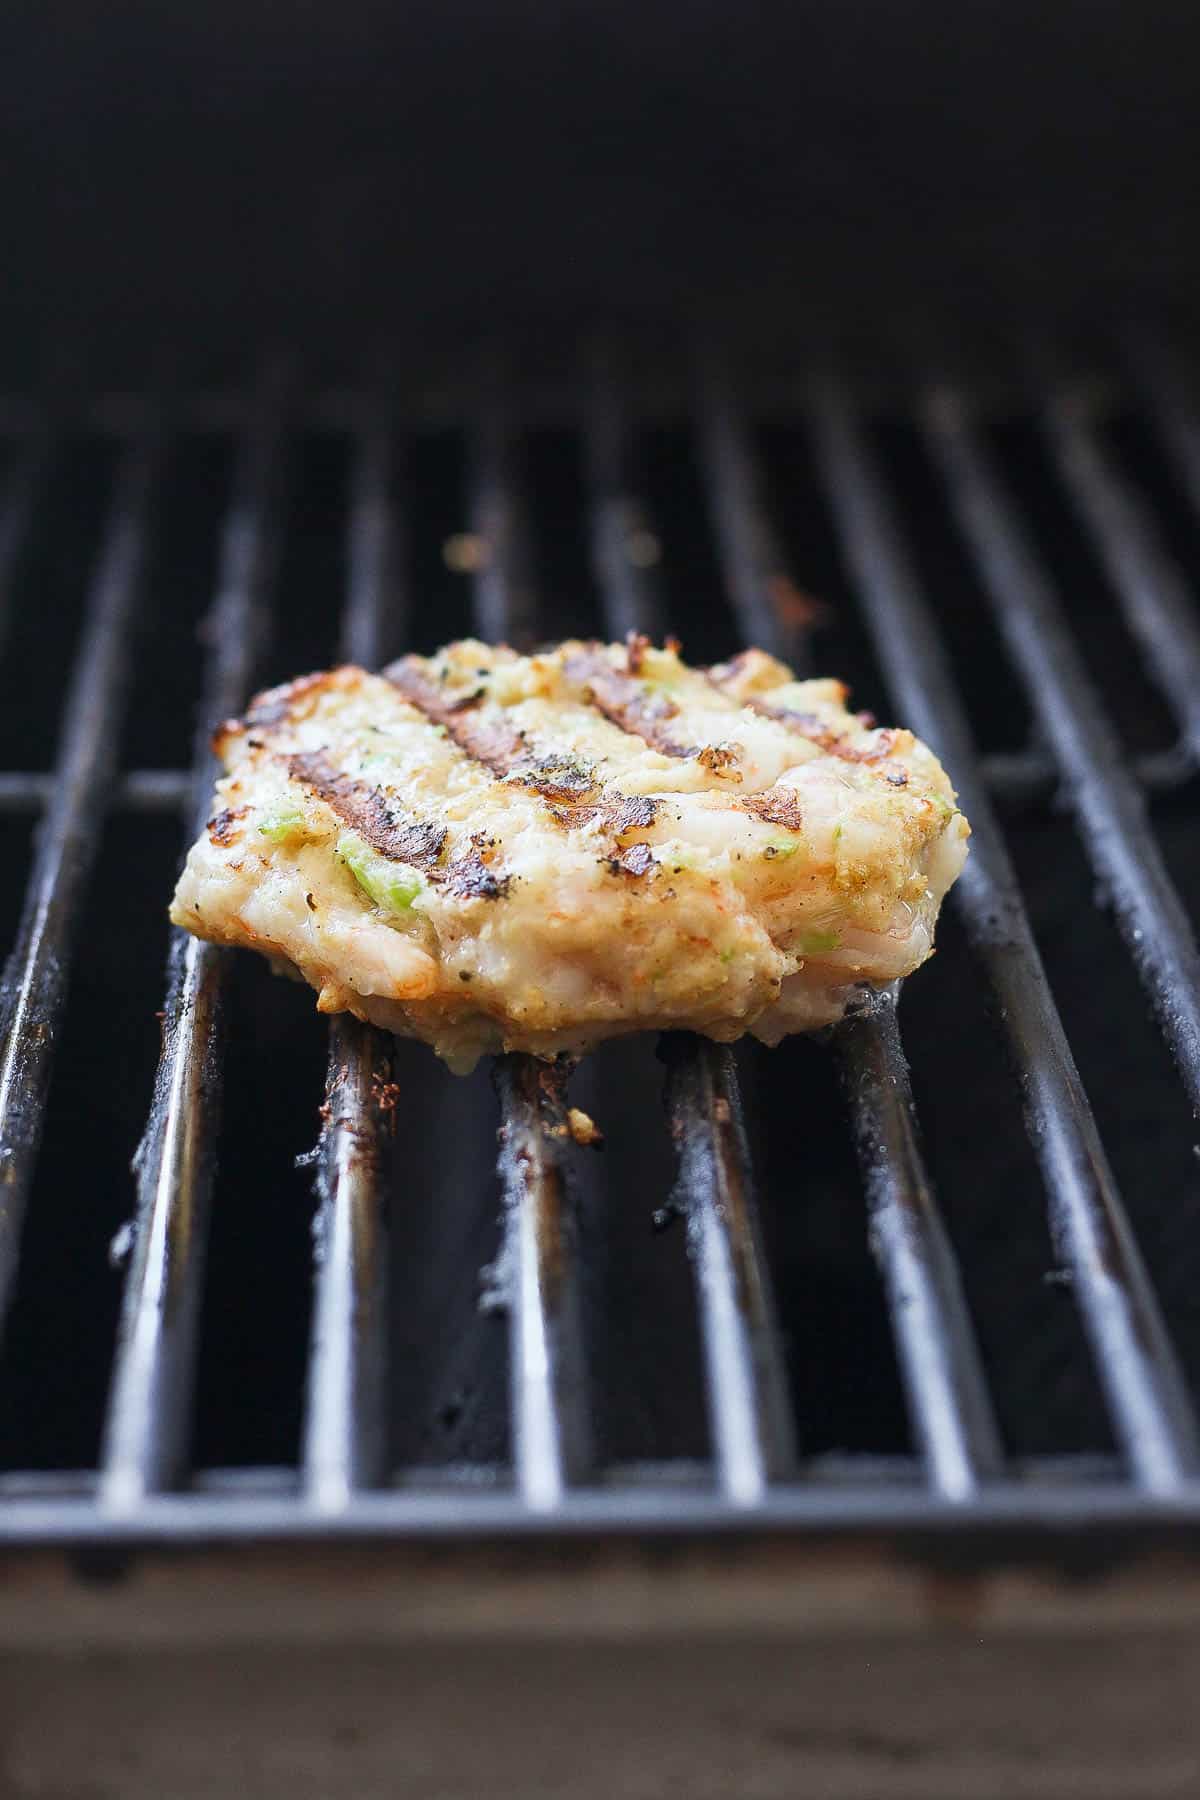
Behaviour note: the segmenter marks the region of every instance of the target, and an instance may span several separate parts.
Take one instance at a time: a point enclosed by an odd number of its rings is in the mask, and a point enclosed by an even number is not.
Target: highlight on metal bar
[[[214,1172],[222,1077],[222,1004],[226,959],[216,948],[175,930],[170,948],[163,1042],[148,1122],[134,1165],[137,1197],[133,1251],[126,1279],[101,1458],[99,1501],[111,1511],[135,1510],[146,1496],[172,1486],[183,1474],[191,1415],[191,1384],[208,1212]],[[209,658],[200,712],[189,815],[193,833],[204,828],[216,766],[207,741],[214,723],[244,703],[266,629],[267,602],[278,556],[283,430],[283,371],[266,372],[235,475],[232,499],[222,528],[217,591],[208,621]]]
[[[153,413],[125,453],[88,600],[84,626],[66,698],[52,794],[40,827],[17,940],[0,985],[0,1248],[0,1323],[5,1313],[18,1258],[21,1227],[40,1142],[54,1050],[87,883],[99,847],[118,750],[120,728],[131,669],[131,639],[146,572],[153,501],[166,450],[162,419]]]
[[[998,1443],[972,1327],[954,1261],[942,1229],[912,1123],[907,1068],[894,1018],[880,1009],[835,1027],[829,1036],[841,1067],[851,1112],[852,1131],[863,1162],[874,1247],[881,1269],[910,1412],[932,1484],[948,1499],[964,1500],[1000,1466]],[[739,575],[731,594],[744,634],[760,626],[768,632],[760,646],[780,656],[796,651],[785,617],[767,604],[775,587],[760,595],[754,615],[745,609],[754,590],[781,579],[773,560],[746,565],[747,549],[768,539],[768,526],[759,513],[762,484],[750,460],[730,493],[719,490],[739,461],[750,458],[749,433],[739,419],[731,381],[722,376],[723,431],[742,443],[740,458],[709,457],[710,478],[718,485],[710,504],[727,565]],[[918,1315],[931,1340],[927,1351],[912,1327]],[[887,1147],[883,1162],[866,1149],[881,1142]]]
[[[773,1298],[761,1242],[735,1065],[730,1050],[683,1034],[667,1034],[660,1049],[667,1067],[666,1104],[678,1159],[677,1198],[687,1223],[699,1297],[711,1425],[720,1488],[733,1504],[750,1507],[762,1504],[770,1482],[792,1472],[796,1456],[793,1423]]]
[[[345,1015],[333,1019],[316,1185],[320,1204],[302,1463],[305,1488],[312,1503],[324,1511],[340,1511],[356,1489],[380,1482],[386,1466],[387,1246],[384,1182],[385,1147],[397,1097],[393,1082],[393,1041],[388,1035]],[[400,565],[400,518],[391,497],[394,457],[388,388],[385,383],[361,430],[348,520],[348,587],[340,651],[347,660],[374,668],[395,636],[404,604]]]
[[[515,1469],[518,1489],[531,1509],[550,1512],[562,1502],[569,1485],[583,1478],[591,1464],[592,1450],[578,1287],[573,1277],[574,1249],[573,1217],[567,1201],[565,1147],[569,1141],[565,1096],[567,1071],[563,1064],[547,1065],[527,1056],[508,1055],[495,1059],[494,1080],[502,1111],[500,1167],[505,1206],[503,1254],[511,1316],[510,1360]]]
[[[1169,1339],[1105,1156],[1035,944],[1012,865],[985,786],[963,707],[931,607],[920,586],[874,459],[844,395],[827,386],[814,415],[817,458],[856,595],[895,700],[906,721],[946,761],[972,826],[971,854],[954,892],[971,944],[997,996],[997,1009],[1020,1085],[1029,1135],[1046,1184],[1054,1240],[1069,1267],[1118,1437],[1136,1479],[1149,1490],[1169,1494],[1198,1466],[1195,1425]]]
[[[1186,576],[1168,549],[1141,495],[1104,444],[1088,394],[1062,387],[1054,393],[1044,415],[1045,432],[1061,479],[1097,550],[1128,627],[1140,647],[1153,677],[1165,694],[1180,731],[1193,756],[1200,754],[1200,612]]]
[[[1192,931],[1146,817],[1143,798],[1122,759],[1118,740],[1091,685],[1083,660],[1067,629],[1055,591],[962,396],[944,390],[927,400],[922,415],[926,440],[945,481],[958,525],[974,557],[1000,633],[1028,694],[1042,734],[1055,755],[1093,867],[1111,900],[1121,929],[1179,1069],[1193,1107],[1200,1112],[1200,958]]]
[[[667,1107],[679,1160],[679,1192],[689,1222],[707,1374],[707,1398],[718,1483],[734,1504],[758,1505],[769,1482],[794,1468],[796,1451],[786,1376],[761,1238],[734,1064],[729,1053],[688,1034],[672,1034],[662,1045],[668,1068]],[[601,529],[607,473],[618,470],[623,482],[633,462],[619,366],[611,357],[593,363],[593,451],[590,462],[594,565],[609,635],[632,629],[649,633],[662,611],[656,576],[648,566],[636,586],[627,590],[618,579]]]
[[[531,1509],[546,1512],[559,1504],[569,1484],[583,1479],[591,1465],[592,1449],[581,1314],[575,1273],[574,1228],[564,1162],[566,1132],[563,1094],[546,1065],[526,1056],[503,1056],[495,1062],[495,1081],[502,1108],[500,1171],[503,1185],[505,1262],[510,1276],[509,1354],[513,1452],[518,1488]],[[486,557],[474,581],[475,624],[482,636],[528,646],[539,626],[531,544],[512,451],[513,433],[506,397],[507,376],[499,363],[491,370],[484,417],[476,435],[473,525],[485,542]]]

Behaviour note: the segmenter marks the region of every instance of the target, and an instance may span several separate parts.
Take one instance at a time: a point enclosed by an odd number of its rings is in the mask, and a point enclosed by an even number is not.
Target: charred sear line
[[[508,779],[511,784],[527,788],[547,799],[567,805],[584,801],[596,791],[597,784],[594,772],[568,754],[552,754],[532,759],[513,770]]]
[[[567,828],[578,828],[597,823],[610,832],[618,841],[631,831],[645,829],[652,825],[661,810],[662,801],[652,796],[624,796],[615,792],[608,792],[595,802],[551,809],[556,822]]]
[[[338,771],[319,753],[291,755],[287,760],[288,773],[319,796],[343,822],[355,830],[369,845],[387,859],[432,870],[441,854],[446,838],[446,827],[406,815],[377,788]]]
[[[247,815],[249,807],[243,807],[236,809],[223,809],[207,822],[207,829],[210,840],[217,847],[227,848],[240,841],[241,833],[237,823]]]
[[[347,678],[358,673],[349,669],[335,669],[301,677],[285,685],[255,695],[241,724],[250,728],[277,725],[289,719],[301,702],[314,700],[326,687],[346,686]]]
[[[680,742],[667,727],[669,721],[678,715],[678,708],[666,694],[648,693],[630,676],[613,668],[601,653],[583,652],[567,658],[563,669],[568,679],[581,685],[583,700],[629,735],[638,737],[662,754],[681,759],[695,756],[697,747]]]
[[[569,807],[580,804],[597,790],[593,772],[575,758],[559,752],[538,757],[531,752],[522,734],[493,712],[486,715],[475,712],[483,690],[449,701],[412,661],[396,663],[386,671],[388,680],[432,722],[443,727],[457,746],[494,775],[538,794],[546,801]],[[570,822],[570,814],[565,821],[552,806],[551,815],[558,823]]]
[[[859,749],[850,744],[842,734],[827,725],[818,715],[773,705],[755,696],[748,696],[742,703],[752,710],[783,725],[794,734],[812,743],[826,753],[848,762],[864,764],[874,764],[887,760],[892,753],[895,741],[895,732],[883,731],[878,743],[869,749]],[[725,693],[731,684],[726,673],[719,677],[713,670],[708,670],[707,677],[717,690]],[[735,670],[736,659],[724,666],[726,672]]]
[[[794,831],[800,831],[804,823],[796,794],[791,790],[776,789],[738,797],[733,803],[736,808],[749,814],[766,823]]]
[[[390,666],[384,673],[390,683],[433,724],[442,726],[454,743],[475,761],[497,776],[508,776],[529,754],[521,734],[502,719],[477,713],[478,694],[450,701],[413,661],[404,660]]]

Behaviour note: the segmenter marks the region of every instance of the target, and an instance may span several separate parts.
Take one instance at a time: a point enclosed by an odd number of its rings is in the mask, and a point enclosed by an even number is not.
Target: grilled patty
[[[862,984],[881,985],[913,971],[931,952],[938,905],[962,867],[969,829],[938,759],[906,730],[881,730],[845,709],[846,691],[836,680],[795,681],[787,667],[754,649],[705,671],[637,637],[621,646],[571,640],[533,657],[467,640],[374,674],[343,666],[258,695],[243,719],[222,726],[215,743],[225,765],[208,828],[191,850],[170,910],[173,922],[215,942],[251,946],[316,988],[321,1012],[350,1011],[387,1029],[426,1040],[457,1071],[504,1047],[550,1056],[632,1030],[687,1027],[724,1042],[750,1031],[767,1043],[836,1021]]]

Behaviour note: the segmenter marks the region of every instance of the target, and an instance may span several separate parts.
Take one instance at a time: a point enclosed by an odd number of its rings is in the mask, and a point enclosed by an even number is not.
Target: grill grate
[[[221,1098],[228,957],[178,934],[171,944],[161,1060],[135,1174],[136,1212],[98,1470],[0,1475],[0,1530],[13,1540],[185,1539],[248,1533],[498,1533],[778,1529],[1027,1532],[1061,1548],[1063,1527],[1139,1530],[1200,1522],[1197,1427],[1188,1389],[1051,992],[1006,840],[1005,809],[1042,805],[1061,789],[1195,1108],[1200,1104],[1200,956],[1147,813],[1147,796],[1188,782],[1200,742],[1200,622],[1186,576],[1160,536],[1151,500],[1130,482],[1104,443],[1091,391],[1059,381],[1041,417],[1054,468],[1179,734],[1176,747],[1127,759],[968,394],[938,390],[918,410],[924,441],[1037,728],[1029,748],[977,755],[935,606],[911,551],[903,508],[852,399],[825,376],[806,406],[812,454],[862,623],[902,719],[933,744],[954,774],[975,838],[954,905],[995,1002],[1046,1196],[1051,1234],[1086,1331],[1119,1456],[1025,1467],[1006,1455],[956,1255],[923,1160],[894,996],[827,1034],[844,1092],[917,1460],[813,1459],[795,1431],[769,1221],[759,1210],[737,1064],[731,1051],[683,1036],[665,1041],[666,1105],[695,1292],[710,1459],[612,1467],[596,1439],[589,1345],[589,1243],[568,1178],[560,1076],[521,1056],[496,1062],[512,1467],[392,1468],[388,1444],[390,1125],[404,1101],[389,1040],[347,1018],[330,1025],[305,1409],[297,1471],[193,1471],[189,1454]],[[184,814],[191,832],[203,825],[213,773],[207,729],[246,699],[279,607],[291,424],[307,401],[288,368],[268,366],[249,407],[221,535],[193,769],[118,770],[118,745],[167,461],[179,433],[228,417],[229,402],[99,408],[122,453],[52,773],[0,773],[0,811],[42,817],[19,934],[5,975],[0,1105],[5,1205],[0,1215],[0,1314],[11,1297],[72,961],[82,954],[86,889],[112,812]],[[730,368],[710,344],[693,357],[697,460],[725,597],[740,634],[807,668],[810,620],[772,518],[768,473]],[[351,447],[341,654],[373,665],[398,645],[416,611],[408,590],[412,507],[394,422],[403,412],[398,381],[384,368],[360,394],[338,394],[322,408]],[[578,391],[591,563],[603,629],[612,636],[673,622],[639,458],[641,425],[621,350],[595,344]],[[540,497],[522,469],[520,390],[511,366],[488,359],[467,422],[474,629],[519,643],[556,634],[535,551]],[[16,442],[0,517],[0,634],[20,603],[22,544],[43,529],[56,440],[36,410],[10,405],[2,414]],[[1178,486],[1200,508],[1196,423],[1164,348],[1139,342],[1133,359]]]

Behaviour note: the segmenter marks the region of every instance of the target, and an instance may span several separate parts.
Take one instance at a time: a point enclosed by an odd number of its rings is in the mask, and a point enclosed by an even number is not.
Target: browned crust
[[[374,787],[336,770],[319,752],[293,755],[287,758],[288,774],[318,795],[342,821],[356,831],[370,846],[385,858],[429,870],[437,864],[447,837],[446,827],[404,815]]]
[[[459,899],[479,899],[493,900],[502,898],[508,893],[511,883],[511,876],[497,872],[489,866],[484,854],[478,848],[474,848],[454,862],[445,873],[444,891]]]
[[[647,877],[658,864],[649,845],[639,842],[608,859],[608,867],[613,874],[622,874],[638,879]]]
[[[743,778],[738,766],[738,752],[734,747],[727,745],[712,745],[701,749],[696,760],[713,776],[737,783],[741,782]]]
[[[678,709],[666,694],[649,694],[628,674],[613,668],[599,649],[589,649],[572,654],[565,659],[564,672],[568,679],[582,684],[584,700],[627,734],[638,737],[662,754],[681,759],[694,757],[697,752],[695,746],[681,743],[668,728],[668,721],[678,715]]]
[[[240,841],[241,833],[238,827],[238,822],[245,817],[250,809],[244,806],[237,809],[223,809],[207,822],[207,829],[210,840],[217,847],[228,848]]]

